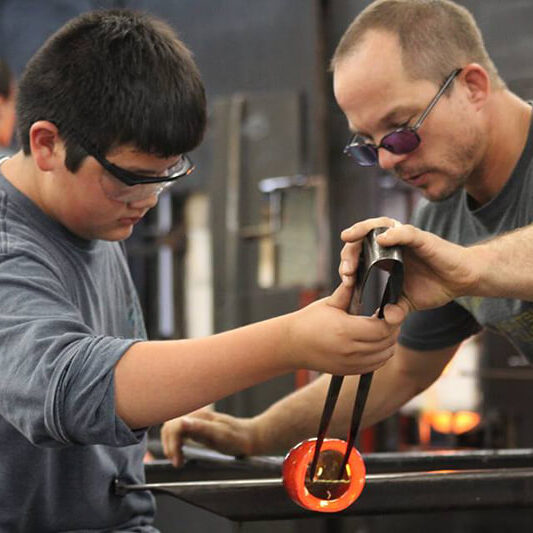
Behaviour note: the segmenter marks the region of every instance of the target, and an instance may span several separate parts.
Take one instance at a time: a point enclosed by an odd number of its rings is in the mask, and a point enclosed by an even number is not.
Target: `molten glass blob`
[[[366,471],[363,459],[357,450],[352,448],[347,464],[342,475],[338,477],[347,445],[345,441],[337,439],[325,439],[322,445],[314,478],[310,479],[309,474],[317,439],[310,439],[302,442],[290,450],[284,461],[282,473],[284,486],[291,499],[304,508],[321,512],[337,512],[346,509],[360,496],[365,483],[365,475]]]

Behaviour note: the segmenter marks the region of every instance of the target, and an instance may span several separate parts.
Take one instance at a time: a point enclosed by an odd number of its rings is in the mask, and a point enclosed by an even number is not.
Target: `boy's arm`
[[[188,437],[225,453],[236,455],[258,455],[284,452],[297,443],[316,434],[325,399],[330,376],[324,375],[306,386],[285,397],[254,418],[246,419],[208,411],[203,411],[190,416],[170,421],[163,426],[162,437],[165,453],[177,466],[181,461],[180,447],[184,438]],[[458,345],[438,350],[422,352],[396,345],[395,355],[375,373],[362,421],[363,426],[369,426],[389,416],[409,400],[432,384],[438,377],[456,352]],[[345,438],[350,423],[358,375],[345,380],[327,435]]]
[[[341,285],[332,296],[314,303],[299,311],[279,317],[201,339],[138,342],[130,347],[115,367],[115,402],[118,415],[132,428],[146,427],[182,415],[237,391],[279,375],[303,368],[338,374],[356,374],[378,369],[392,356],[398,327],[376,317],[351,316],[345,312],[351,295],[351,290]]]

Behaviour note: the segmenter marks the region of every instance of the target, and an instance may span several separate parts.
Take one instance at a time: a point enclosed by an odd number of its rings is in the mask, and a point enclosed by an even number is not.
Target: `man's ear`
[[[34,123],[31,127],[29,133],[29,137],[31,152],[33,158],[38,168],[43,171],[50,171],[56,169],[59,165],[64,166],[64,150],[62,141],[61,141],[57,127],[49,121],[42,120]]]
[[[467,97],[469,101],[478,109],[482,108],[488,99],[492,91],[491,81],[488,72],[480,65],[476,63],[471,63],[463,67],[460,77],[468,91]]]

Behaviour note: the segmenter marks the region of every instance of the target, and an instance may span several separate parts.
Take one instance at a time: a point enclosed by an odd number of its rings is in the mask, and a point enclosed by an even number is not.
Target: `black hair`
[[[196,66],[188,49],[166,23],[148,14],[124,9],[90,11],[71,20],[48,39],[28,63],[20,79],[17,100],[18,134],[20,143],[25,154],[30,154],[29,131],[33,123],[44,119],[55,124],[66,146],[66,167],[74,173],[87,154],[79,147],[86,143],[103,155],[120,145],[131,144],[139,151],[167,157],[191,151],[201,142],[206,125],[206,110],[205,91]]]

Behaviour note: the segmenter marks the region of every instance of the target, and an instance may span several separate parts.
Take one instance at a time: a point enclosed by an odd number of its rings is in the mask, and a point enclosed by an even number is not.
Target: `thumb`
[[[385,320],[389,325],[393,326],[397,326],[401,324],[405,319],[407,315],[407,312],[404,306],[396,304],[387,304],[384,309],[384,316]]]
[[[349,287],[342,283],[341,283],[331,295],[327,299],[327,304],[333,307],[346,311],[349,307],[352,296],[354,290],[354,286]]]
[[[386,304],[384,311],[384,315],[385,321],[391,325],[396,326],[401,324],[412,310],[409,300],[405,296],[401,296],[396,304]]]

